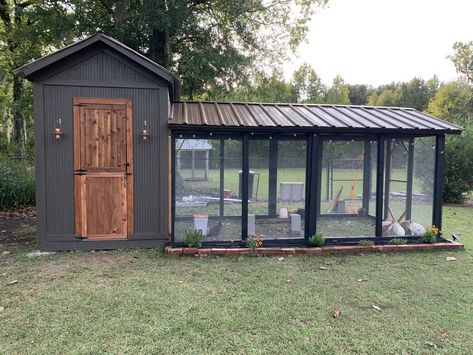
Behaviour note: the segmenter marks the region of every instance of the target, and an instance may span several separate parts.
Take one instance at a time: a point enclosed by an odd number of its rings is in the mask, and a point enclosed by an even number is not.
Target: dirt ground
[[[30,206],[4,211],[0,211],[0,245],[5,246],[13,246],[28,245],[34,243],[36,240],[36,212],[35,207]]]

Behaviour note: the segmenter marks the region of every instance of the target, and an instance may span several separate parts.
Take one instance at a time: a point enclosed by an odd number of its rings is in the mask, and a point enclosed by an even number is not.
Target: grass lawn
[[[288,257],[280,262],[277,257],[166,258],[157,250],[59,253],[51,256],[28,258],[24,254],[33,247],[11,247],[12,254],[0,256],[0,307],[0,354],[125,353],[282,353],[407,353],[473,353],[473,237],[470,230],[473,208],[445,206],[444,211],[445,233],[460,232],[467,250],[463,252],[435,252],[303,257]],[[332,318],[333,310],[341,310],[341,317]],[[446,262],[446,256],[456,256],[456,261]],[[16,284],[8,285],[12,280],[19,280]]]

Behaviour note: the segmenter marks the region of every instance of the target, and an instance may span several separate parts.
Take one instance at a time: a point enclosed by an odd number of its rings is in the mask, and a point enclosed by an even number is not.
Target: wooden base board
[[[414,251],[423,250],[464,250],[464,245],[456,242],[441,242],[443,243],[427,244],[386,245],[361,246],[357,245],[349,246],[335,246],[313,247],[273,247],[251,248],[187,248],[166,246],[165,251],[165,255],[170,256],[195,255],[203,256],[214,255],[236,256],[245,255],[254,255],[258,256],[273,255],[312,255],[332,253],[333,254],[350,254],[357,253],[380,252]]]

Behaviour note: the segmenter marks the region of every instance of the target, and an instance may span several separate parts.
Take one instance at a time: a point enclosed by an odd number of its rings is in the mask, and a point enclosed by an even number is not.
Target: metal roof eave
[[[198,125],[184,124],[168,123],[168,128],[173,131],[204,132],[248,133],[252,132],[265,133],[277,132],[280,133],[285,132],[289,134],[294,133],[311,133],[334,134],[354,134],[358,135],[369,134],[398,135],[421,136],[428,136],[450,134],[459,135],[464,130],[432,129],[409,129],[369,128],[334,127],[281,126],[239,126],[207,125]]]

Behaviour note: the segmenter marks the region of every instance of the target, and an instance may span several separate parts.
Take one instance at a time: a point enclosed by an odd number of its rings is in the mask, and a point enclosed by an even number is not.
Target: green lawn
[[[10,248],[12,255],[0,255],[0,307],[0,354],[188,353],[332,353],[425,354],[473,353],[473,237],[470,230],[473,208],[445,206],[444,211],[445,233],[460,232],[467,248],[466,252],[434,252],[301,257],[286,257],[282,262],[276,257],[164,258],[159,250],[59,253],[51,256],[29,259],[24,254],[33,247]],[[332,318],[333,310],[341,310],[341,317]],[[446,256],[456,256],[456,261],[446,262]],[[15,285],[7,285],[11,280],[19,280]]]
[[[333,195],[343,186],[341,198],[349,198],[351,193],[351,188],[354,183],[355,189],[355,194],[362,195],[363,179],[363,169],[334,169],[334,180],[348,180],[346,181],[334,181],[333,186]],[[202,190],[215,190],[218,194],[220,181],[220,171],[217,169],[209,169],[209,177],[207,181],[185,181],[184,183],[187,188],[197,191]],[[268,169],[254,168],[250,166],[250,170],[255,172],[253,190],[253,194],[256,195],[258,178],[259,180],[258,199],[267,200],[268,196],[269,176]],[[280,182],[305,182],[305,169],[301,168],[286,168],[278,170],[277,181]],[[224,188],[231,190],[233,194],[238,194],[239,188],[239,173],[240,169],[225,169],[224,174]],[[406,171],[402,169],[393,169],[392,174],[392,179],[397,180],[406,180]],[[391,191],[406,192],[406,183],[392,182],[391,187]],[[321,186],[322,197],[325,198],[327,189],[326,180],[326,169],[323,169]],[[415,179],[413,188],[415,192],[421,192],[421,181]],[[182,178],[191,176],[191,170],[182,168],[181,173]],[[373,169],[373,184],[375,184],[376,171]],[[199,176],[203,176],[203,171]]]

